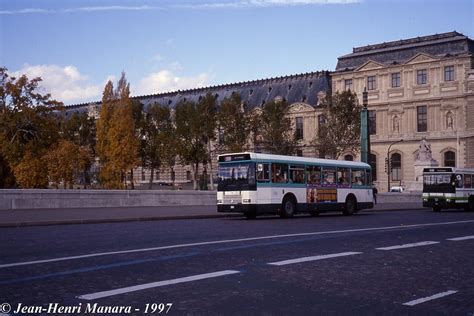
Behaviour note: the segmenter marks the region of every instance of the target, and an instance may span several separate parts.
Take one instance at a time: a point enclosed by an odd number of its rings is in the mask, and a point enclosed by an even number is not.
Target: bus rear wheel
[[[282,205],[282,209],[280,215],[280,217],[284,218],[288,218],[293,217],[294,214],[296,209],[296,204],[292,198],[290,197],[286,197],[283,201]]]
[[[349,216],[354,214],[357,210],[357,203],[356,199],[352,196],[349,196],[346,200],[345,206],[343,212],[344,215]]]

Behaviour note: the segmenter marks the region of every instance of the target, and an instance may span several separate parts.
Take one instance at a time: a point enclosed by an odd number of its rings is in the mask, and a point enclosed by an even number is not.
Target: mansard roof
[[[252,108],[259,106],[278,97],[281,97],[290,103],[303,102],[312,106],[317,106],[318,102],[318,93],[322,91],[326,93],[330,92],[330,73],[326,71],[313,72],[293,75],[250,81],[220,85],[186,90],[132,97],[138,100],[146,107],[152,104],[157,103],[173,108],[182,100],[197,102],[208,93],[210,93],[215,96],[218,104],[225,98],[229,97],[234,93],[239,93],[243,102]],[[85,111],[89,105],[100,105],[101,101],[67,106],[67,110],[78,111]]]
[[[336,67],[336,71],[351,71],[358,68],[370,60],[388,66],[388,65],[401,64],[409,60],[419,53],[423,53],[440,58],[452,56],[474,55],[474,41],[462,34],[457,32],[444,33],[395,41],[353,48],[353,53],[338,57],[338,62]]]

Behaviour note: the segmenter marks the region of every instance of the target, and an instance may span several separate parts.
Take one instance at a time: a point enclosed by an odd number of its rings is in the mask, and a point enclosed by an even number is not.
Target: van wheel
[[[293,198],[289,197],[286,197],[283,201],[282,205],[282,209],[280,215],[280,217],[284,218],[288,218],[293,217],[294,214],[296,210],[296,203],[295,203]]]
[[[346,199],[346,201],[345,206],[343,212],[344,215],[349,216],[354,214],[357,210],[357,202],[355,198],[351,196]]]

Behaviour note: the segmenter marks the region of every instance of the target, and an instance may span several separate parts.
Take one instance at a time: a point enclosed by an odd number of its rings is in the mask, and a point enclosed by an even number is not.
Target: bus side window
[[[277,163],[272,163],[272,182],[277,183],[284,183],[288,182],[288,166],[287,164]]]
[[[352,184],[355,185],[365,185],[366,181],[366,179],[365,170],[357,169],[352,169]]]
[[[305,183],[304,169],[304,165],[290,165],[290,182],[297,183]]]
[[[321,184],[321,167],[308,165],[306,168],[307,179],[307,183],[312,184]]]
[[[455,177],[455,184],[456,188],[463,188],[463,175],[459,174],[456,174]]]
[[[348,185],[350,184],[350,180],[349,175],[350,175],[349,170],[349,168],[342,168],[338,167],[337,170],[338,185]]]
[[[323,170],[323,184],[326,184],[331,185],[336,184],[336,171],[330,167],[324,167]]]
[[[256,173],[258,182],[268,182],[270,181],[269,168],[269,164],[267,163],[257,163],[257,171]]]
[[[464,177],[464,188],[471,188],[472,183],[472,179],[471,175],[465,174]]]

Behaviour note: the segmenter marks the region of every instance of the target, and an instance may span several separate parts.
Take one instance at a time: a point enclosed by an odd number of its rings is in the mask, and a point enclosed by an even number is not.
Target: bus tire
[[[349,216],[353,215],[357,210],[357,201],[355,197],[351,195],[347,197],[346,200],[343,212],[344,215]]]
[[[296,204],[294,198],[290,197],[292,196],[288,196],[283,199],[281,213],[280,212],[280,217],[285,218],[289,218],[293,217],[293,216],[296,211]]]
[[[469,211],[474,211],[474,196],[471,195],[469,198],[468,203],[468,207]]]
[[[256,219],[257,215],[256,216],[256,212],[247,212],[243,214],[245,215],[245,217],[250,220],[252,219]]]

